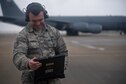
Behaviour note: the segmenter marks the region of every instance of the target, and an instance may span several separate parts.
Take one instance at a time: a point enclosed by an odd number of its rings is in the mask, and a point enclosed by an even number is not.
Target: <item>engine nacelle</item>
[[[88,25],[88,30],[92,33],[100,33],[102,30],[102,26],[98,24],[92,24]]]
[[[102,26],[98,24],[90,24],[82,22],[78,22],[80,23],[74,23],[70,25],[70,28],[77,31],[87,33],[100,33],[102,30]]]

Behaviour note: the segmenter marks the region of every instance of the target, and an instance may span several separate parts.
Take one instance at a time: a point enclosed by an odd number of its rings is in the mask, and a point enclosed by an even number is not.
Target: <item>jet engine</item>
[[[100,33],[102,30],[102,26],[98,24],[90,24],[82,22],[78,22],[80,23],[72,23],[70,26],[70,28],[76,31],[87,33]]]

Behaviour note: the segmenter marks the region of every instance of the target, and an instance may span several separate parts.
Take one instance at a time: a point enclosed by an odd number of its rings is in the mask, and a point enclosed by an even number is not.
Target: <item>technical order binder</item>
[[[42,63],[42,67],[38,68],[40,69],[35,70],[34,79],[36,81],[45,80],[57,78],[65,78],[64,71],[64,65],[65,59],[65,55],[57,55],[53,57],[47,57],[38,59],[37,61],[41,62]]]

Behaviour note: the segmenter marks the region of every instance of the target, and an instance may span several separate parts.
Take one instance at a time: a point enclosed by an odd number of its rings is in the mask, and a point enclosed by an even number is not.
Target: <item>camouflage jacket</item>
[[[31,71],[28,67],[28,62],[31,58],[35,57],[44,56],[55,56],[57,54],[65,54],[66,58],[65,59],[65,67],[67,67],[68,61],[68,54],[65,42],[64,41],[58,30],[53,27],[52,27],[48,25],[47,25],[43,28],[41,33],[37,33],[30,25],[29,23],[20,33],[19,31],[19,35],[18,35],[14,44],[13,55],[13,61],[15,65],[18,69],[22,71],[22,78],[21,76],[22,82],[24,84],[33,84],[33,71]],[[57,84],[56,82],[55,84]]]

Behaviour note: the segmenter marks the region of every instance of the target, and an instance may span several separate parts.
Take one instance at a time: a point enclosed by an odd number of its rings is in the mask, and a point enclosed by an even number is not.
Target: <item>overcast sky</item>
[[[28,5],[29,3],[34,2],[39,2],[44,5],[45,5],[46,8],[50,16],[51,15],[62,15],[60,16],[67,15],[122,15],[126,16],[126,0],[14,0],[18,5],[21,9],[22,9]]]

